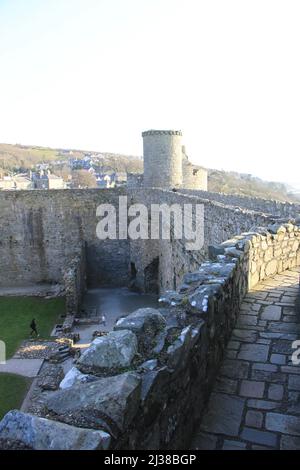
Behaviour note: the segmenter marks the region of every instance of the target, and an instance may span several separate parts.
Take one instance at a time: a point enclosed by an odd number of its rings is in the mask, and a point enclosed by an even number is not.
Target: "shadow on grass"
[[[13,374],[5,373],[1,373],[0,376],[0,421],[5,414],[9,411],[13,409],[18,409],[21,407],[23,400],[29,389],[32,382],[32,379],[31,379]]]

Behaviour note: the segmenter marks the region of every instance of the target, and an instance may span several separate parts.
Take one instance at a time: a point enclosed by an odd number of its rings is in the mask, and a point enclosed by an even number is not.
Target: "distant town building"
[[[102,189],[111,188],[119,186],[125,185],[127,181],[127,173],[125,172],[120,172],[108,171],[104,173],[94,172],[97,182],[97,186]]]
[[[107,175],[102,175],[97,177],[96,179],[97,181],[97,186],[102,189],[110,188],[114,187],[114,183],[112,180],[111,176],[106,174]]]
[[[118,186],[125,185],[127,182],[127,173],[125,172],[118,172],[116,173],[115,174],[115,182],[116,186]]]
[[[7,176],[3,176],[0,180],[0,190],[27,190],[32,189],[32,181],[26,176],[28,175],[9,175]]]
[[[52,175],[50,171],[45,171],[41,170],[40,172],[34,173],[31,174],[31,177],[33,185],[33,189],[44,189],[42,190],[51,189],[65,189],[67,186],[63,179],[63,178],[60,177],[53,174]]]

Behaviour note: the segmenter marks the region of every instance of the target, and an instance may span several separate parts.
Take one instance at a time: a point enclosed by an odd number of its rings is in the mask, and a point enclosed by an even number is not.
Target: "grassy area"
[[[287,187],[282,183],[265,181],[251,175],[236,173],[238,172],[227,172],[219,170],[209,170],[208,185],[208,191],[221,192],[228,194],[245,195],[243,196],[258,197],[268,199],[274,199],[282,201],[299,202],[299,198],[290,194],[289,193]]]
[[[35,317],[40,338],[48,338],[54,325],[58,321],[59,315],[64,312],[64,298],[59,298],[46,300],[38,297],[0,297],[0,339],[6,343],[6,357],[9,358],[15,353],[23,340],[29,338],[31,320]]]
[[[21,406],[24,398],[29,388],[31,383],[31,379],[12,374],[4,373],[0,375],[0,421],[5,414],[9,411],[13,409],[19,409]]]
[[[49,338],[51,332],[60,315],[64,312],[65,307],[64,303],[64,299],[60,298],[47,300],[35,297],[0,297],[0,339],[6,343],[6,356],[8,360],[16,351],[24,339],[29,338],[31,320],[35,317],[40,338]],[[31,379],[8,373],[0,373],[0,420],[10,409],[19,409],[28,390],[31,383]]]

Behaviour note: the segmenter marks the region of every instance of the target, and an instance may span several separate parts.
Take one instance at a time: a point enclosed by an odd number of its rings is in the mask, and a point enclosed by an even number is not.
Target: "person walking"
[[[36,338],[37,337],[38,337],[37,325],[35,319],[32,319],[30,326],[31,330],[30,335],[32,338],[34,334]]]

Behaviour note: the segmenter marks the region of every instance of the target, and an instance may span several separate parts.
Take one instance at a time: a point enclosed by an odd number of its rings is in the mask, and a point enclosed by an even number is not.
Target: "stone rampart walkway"
[[[292,343],[296,340],[300,340],[299,268],[276,276],[261,283],[246,296],[241,308],[241,313],[226,351],[226,356],[223,362],[201,424],[194,438],[191,449],[300,449],[300,365],[293,365],[291,358],[293,352]]]

